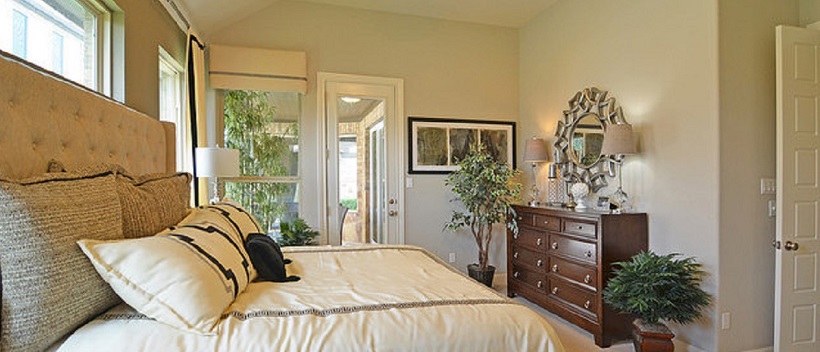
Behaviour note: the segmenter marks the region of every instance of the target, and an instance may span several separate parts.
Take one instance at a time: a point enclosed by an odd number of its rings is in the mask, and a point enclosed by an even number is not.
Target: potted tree
[[[711,298],[700,286],[703,272],[693,257],[676,259],[680,254],[659,255],[650,251],[640,253],[632,257],[631,261],[613,263],[614,273],[603,292],[603,300],[616,310],[639,317],[633,321],[633,341],[637,352],[674,351],[674,346],[671,341],[674,335],[662,321],[671,321],[681,324],[687,324],[702,316],[701,309],[709,305]]]
[[[478,263],[468,265],[468,272],[471,277],[491,287],[495,268],[489,265],[488,254],[488,249],[493,236],[493,224],[507,221],[505,226],[517,232],[517,224],[514,217],[510,216],[507,222],[508,216],[514,212],[510,204],[519,197],[521,184],[511,182],[512,178],[518,174],[518,170],[514,170],[507,164],[496,161],[481,145],[475,144],[470,149],[468,153],[458,164],[460,168],[449,175],[446,180],[446,184],[459,197],[451,201],[460,201],[464,206],[466,212],[454,210],[450,219],[445,226],[449,231],[467,227],[478,245]]]

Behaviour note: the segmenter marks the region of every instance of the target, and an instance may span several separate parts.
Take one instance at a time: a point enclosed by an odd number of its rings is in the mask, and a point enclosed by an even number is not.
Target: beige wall
[[[775,26],[779,24],[798,25],[798,0],[720,0],[719,14],[720,58],[720,157],[722,161],[720,171],[720,295],[718,301],[719,312],[731,312],[733,325],[727,330],[718,330],[719,351],[744,351],[772,346],[774,329],[774,301],[775,253],[770,244],[775,234],[775,218],[767,216],[767,201],[774,200],[774,195],[760,195],[759,186],[761,177],[775,178],[775,123],[776,119],[775,74]]]
[[[316,108],[315,83],[317,71],[404,78],[405,113],[410,116],[451,117],[516,121],[518,114],[518,32],[512,29],[374,12],[294,1],[282,1],[209,36],[209,43],[278,49],[307,51],[309,90],[304,100],[301,159],[316,160],[321,143]],[[462,269],[476,260],[476,245],[467,234],[455,235],[441,231],[451,209],[451,193],[444,191],[444,176],[413,176],[414,188],[406,190],[406,243],[423,246],[446,259],[449,252],[457,253],[457,267]],[[312,162],[304,162],[301,172],[303,183],[302,214],[311,225],[319,224],[316,206],[321,204],[316,186],[318,171]],[[490,259],[504,271],[504,249],[502,240],[496,240]]]
[[[800,14],[800,22],[799,22],[801,26],[806,26],[820,21],[820,1],[816,0],[799,0]]]
[[[650,249],[661,253],[678,252],[697,257],[710,274],[706,279],[705,289],[714,294],[718,289],[719,200],[718,37],[717,0],[680,1],[636,0],[599,1],[591,0],[562,0],[520,30],[520,111],[522,136],[527,137],[533,133],[554,142],[555,125],[573,94],[586,87],[595,86],[610,92],[623,108],[626,119],[633,124],[639,136],[639,155],[628,157],[623,169],[625,191],[633,197],[637,210],[648,212]],[[706,350],[715,350],[715,310],[708,310],[704,321],[684,327],[674,327],[680,339]]]
[[[124,11],[125,19],[125,104],[142,112],[158,118],[159,114],[159,78],[158,49],[160,45],[184,67],[185,61],[186,35],[177,25],[161,4],[156,0],[115,0],[116,4]]]

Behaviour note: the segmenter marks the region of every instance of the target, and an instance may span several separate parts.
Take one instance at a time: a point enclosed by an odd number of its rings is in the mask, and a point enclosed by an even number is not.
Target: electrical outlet
[[[450,263],[454,263],[456,260],[456,254],[454,253],[449,253],[449,261]]]
[[[721,329],[725,330],[730,329],[731,325],[731,314],[728,312],[723,312],[721,315]]]
[[[776,194],[776,183],[775,179],[767,178],[761,178],[760,181],[760,194],[763,195],[771,195]]]

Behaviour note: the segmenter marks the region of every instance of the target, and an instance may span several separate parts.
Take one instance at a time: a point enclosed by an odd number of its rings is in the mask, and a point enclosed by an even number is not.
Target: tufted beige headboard
[[[175,171],[175,137],[173,124],[160,121],[65,80],[31,64],[22,63],[9,54],[0,51],[0,175],[13,178],[21,178],[46,172],[48,161],[54,159],[61,161],[67,168],[72,169],[101,162],[116,163],[135,174]]]

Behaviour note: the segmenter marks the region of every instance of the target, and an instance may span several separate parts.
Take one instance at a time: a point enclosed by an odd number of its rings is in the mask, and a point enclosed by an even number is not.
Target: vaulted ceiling
[[[400,14],[516,28],[522,27],[537,15],[556,2],[558,0],[230,0],[178,0],[188,13],[191,20],[201,32],[206,34],[213,33],[269,6],[274,7],[282,1],[300,1]]]

